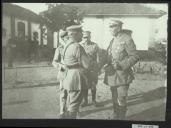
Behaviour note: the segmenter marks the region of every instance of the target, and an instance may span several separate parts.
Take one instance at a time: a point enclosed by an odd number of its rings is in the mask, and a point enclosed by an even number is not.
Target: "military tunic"
[[[136,50],[136,47],[132,38],[130,35],[125,33],[121,31],[122,32],[119,32],[117,36],[111,40],[110,44],[107,50],[108,54],[107,59],[107,63],[109,64],[109,68],[108,71],[105,72],[105,76],[104,83],[110,86],[117,86],[124,85],[128,85],[133,81],[134,77],[133,72],[131,68],[134,64],[138,61],[139,57]],[[116,62],[120,64],[121,69],[114,69],[112,64]]]
[[[79,90],[86,89],[85,85],[84,83],[86,82],[85,73],[85,68],[88,68],[89,66],[89,62],[90,62],[86,54],[84,49],[79,43],[75,42],[68,42],[64,49],[65,52],[64,57],[64,63],[69,69],[67,73],[66,77],[63,81],[64,88],[68,90]]]
[[[53,66],[59,69],[58,72],[57,78],[59,78],[60,72],[60,70],[61,66],[60,68],[59,63],[62,63],[63,61],[62,57],[63,59],[63,52],[64,46],[62,45],[58,47],[55,51],[55,52],[52,64],[53,64]],[[61,115],[65,113],[67,108],[66,104],[67,100],[67,96],[68,96],[67,92],[63,87],[63,82],[64,81],[60,80],[60,113]]]
[[[95,86],[97,84],[98,80],[98,69],[99,71],[98,66],[99,68],[98,63],[99,63],[98,61],[99,57],[98,55],[99,49],[97,44],[93,42],[88,42],[90,43],[85,44],[87,43],[81,43],[81,44],[85,50],[86,52],[86,53],[90,59],[91,63],[90,62],[90,67],[87,71],[88,82],[89,86]]]
[[[63,88],[67,90],[68,94],[68,111],[70,112],[74,112],[74,113],[79,111],[79,106],[83,98],[83,94],[84,90],[87,90],[87,83],[85,73],[85,68],[86,70],[89,66],[89,59],[86,54],[84,48],[77,42],[69,41],[64,48],[64,54],[63,61],[67,68],[68,68],[66,77],[64,78],[63,83]]]

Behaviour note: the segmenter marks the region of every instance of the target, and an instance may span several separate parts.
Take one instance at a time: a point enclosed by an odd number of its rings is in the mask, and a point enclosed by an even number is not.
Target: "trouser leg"
[[[96,101],[96,86],[94,86],[91,88],[92,98],[92,102],[95,107],[98,107],[98,105]]]
[[[95,102],[96,100],[96,87],[95,86],[91,88],[92,97],[92,101]]]
[[[81,105],[83,107],[87,106],[88,104],[88,89],[85,89],[83,92],[83,101]]]
[[[79,90],[75,91],[68,91],[68,99],[69,97],[68,102],[68,118],[71,119],[76,119],[77,115],[77,114],[79,111],[79,107],[81,102],[83,98],[83,91]]]
[[[67,91],[63,89],[60,91],[60,114],[61,118],[65,118],[66,113],[67,109],[66,111],[67,107],[66,109],[67,95]]]
[[[126,104],[126,97],[120,97],[119,99],[118,97],[119,107],[119,119],[122,120],[126,118],[127,105]]]
[[[113,110],[113,119],[118,119],[119,115],[119,105],[117,99],[118,95],[117,91],[117,87],[113,87],[109,88],[111,89],[112,96]]]
[[[118,90],[118,97],[119,111],[119,119],[122,120],[126,118],[127,104],[127,95],[129,87],[129,85],[126,85],[118,87],[117,92]]]

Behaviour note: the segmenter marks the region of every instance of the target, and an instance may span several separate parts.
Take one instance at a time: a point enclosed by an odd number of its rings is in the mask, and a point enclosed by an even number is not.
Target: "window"
[[[23,38],[24,40],[25,36],[25,24],[22,22],[18,22],[17,26],[18,30],[18,36],[19,38]]]

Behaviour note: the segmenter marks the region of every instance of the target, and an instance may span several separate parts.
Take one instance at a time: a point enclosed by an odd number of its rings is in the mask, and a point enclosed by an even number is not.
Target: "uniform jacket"
[[[99,48],[97,44],[93,42],[89,42],[88,44],[84,43],[81,43],[81,44],[85,50],[86,54],[87,54],[91,61],[90,63],[90,67],[87,72],[87,76],[89,83],[89,84],[91,88],[91,83],[94,82],[93,86],[94,85],[96,85],[98,81],[98,77],[99,65],[98,66],[99,60]]]
[[[64,89],[71,90],[78,90],[87,89],[87,80],[85,74],[85,68],[86,70],[89,66],[90,61],[88,57],[85,52],[84,48],[77,42],[69,42],[64,48],[65,54],[64,52],[64,57],[63,61],[66,66],[70,66],[79,65],[79,66],[68,70],[66,77],[63,81],[63,85]]]
[[[53,60],[53,63],[52,63],[54,66],[58,64],[58,63],[62,61],[63,56],[63,52],[64,46],[62,45],[60,46],[57,48],[56,48]]]
[[[139,57],[137,54],[136,47],[132,38],[130,34],[124,33],[126,32],[121,31],[115,38],[111,40],[110,44],[107,50],[108,53],[107,58],[107,63],[109,64],[109,68],[105,73],[104,83],[111,86],[127,85],[131,83],[134,78],[133,72],[131,68],[134,64],[138,61]],[[113,62],[118,62],[121,68],[116,70],[113,68],[112,63],[115,63]]]

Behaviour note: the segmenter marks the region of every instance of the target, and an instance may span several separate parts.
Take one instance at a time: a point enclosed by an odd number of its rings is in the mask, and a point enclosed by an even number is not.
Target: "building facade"
[[[121,20],[124,24],[123,25],[123,29],[128,29],[132,30],[132,35],[138,50],[148,50],[149,45],[154,41],[156,34],[157,25],[156,22],[157,19],[165,14],[165,12],[163,11],[156,10],[148,7],[141,4],[127,3],[74,3],[70,4],[82,10],[84,10],[85,14],[84,16],[82,25],[84,30],[88,30],[92,32],[92,41],[98,43],[100,47],[106,49],[108,46],[111,39],[111,34],[109,33],[109,29],[108,24],[110,19],[112,18]]]
[[[23,54],[22,52],[24,52],[28,51],[28,46],[25,42],[26,39],[31,40],[29,41],[33,40],[34,35],[36,32],[38,43],[39,41],[39,52],[43,57],[44,55],[44,53],[41,52],[46,52],[45,54],[49,54],[48,53],[49,48],[53,49],[53,38],[51,35],[53,34],[47,34],[49,35],[45,38],[44,38],[42,29],[41,20],[42,20],[40,16],[37,14],[27,9],[20,7],[20,6],[9,3],[3,3],[2,24],[2,42],[3,52],[5,56],[5,49],[7,45],[9,39],[12,38],[12,39],[17,38],[20,43],[17,45],[18,49],[17,52],[21,52],[17,54]]]

